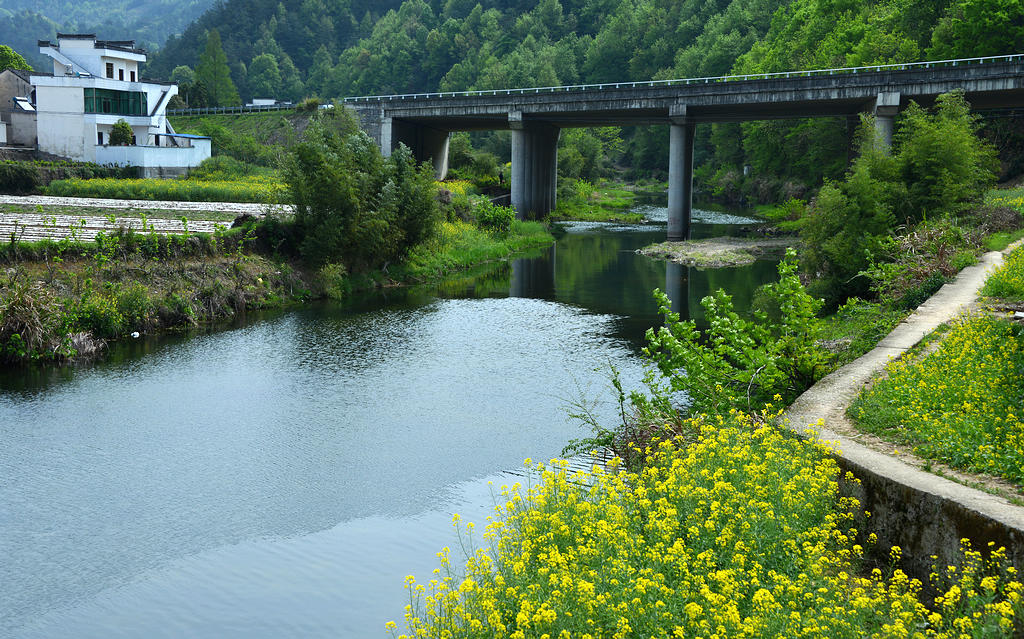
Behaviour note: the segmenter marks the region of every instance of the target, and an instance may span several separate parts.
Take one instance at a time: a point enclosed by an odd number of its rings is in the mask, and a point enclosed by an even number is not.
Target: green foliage
[[[864,428],[899,442],[912,444],[916,454],[967,470],[998,475],[1020,484],[1024,482],[1024,457],[1020,440],[1022,429],[1020,411],[1024,398],[1020,381],[1024,365],[1024,333],[1015,324],[988,316],[962,318],[955,323],[938,348],[921,359],[903,358],[888,365],[885,378],[877,381],[851,404],[848,413]]]
[[[61,360],[74,356],[75,351],[70,338],[69,329],[72,319],[62,308],[52,291],[38,282],[32,282],[16,274],[0,284],[0,362],[9,363],[36,360]]]
[[[24,58],[9,46],[5,45],[0,45],[0,71],[7,69],[15,69],[27,71],[33,71],[32,67],[28,64]]]
[[[439,215],[435,194],[432,169],[425,164],[417,167],[408,148],[401,146],[385,159],[374,142],[359,130],[353,116],[344,112],[336,118],[337,126],[332,128],[323,123],[311,124],[301,142],[293,148],[284,165],[284,175],[296,208],[296,225],[302,237],[298,250],[312,264],[343,263],[351,271],[361,271],[386,265],[405,256],[410,249],[431,235]]]
[[[473,209],[473,213],[480,228],[494,234],[501,235],[509,232],[513,222],[516,219],[515,210],[511,207],[500,206],[489,201],[481,201],[476,204]]]
[[[624,144],[619,127],[601,127],[599,128],[575,128],[564,131],[560,137],[559,146],[558,168],[560,176],[589,180],[594,181],[609,174],[615,162],[620,159],[624,151]]]
[[[195,82],[204,86],[209,106],[233,106],[241,104],[238,92],[232,80],[227,62],[227,57],[222,47],[220,35],[217,29],[210,29],[207,35],[205,51],[201,54],[195,69]]]
[[[1018,247],[1006,258],[1004,263],[988,278],[981,292],[985,296],[1014,299],[1024,299],[1024,248]]]
[[[112,127],[109,140],[110,145],[115,146],[127,146],[132,144],[133,134],[132,128],[126,120],[119,118]]]
[[[725,414],[731,409],[760,410],[778,394],[788,404],[801,392],[813,384],[824,372],[825,354],[816,343],[821,323],[815,316],[822,303],[808,295],[796,276],[796,254],[790,251],[779,266],[779,281],[766,287],[767,293],[779,310],[779,322],[770,323],[764,313],[755,312],[752,319],[741,318],[733,309],[731,298],[721,289],[701,301],[709,326],[706,336],[701,334],[693,321],[681,321],[678,313],[673,313],[667,296],[659,290],[654,294],[666,324],[657,330],[649,329],[644,353],[668,379],[672,391],[685,391],[689,399],[691,413]]]
[[[132,179],[99,178],[86,180],[80,179],[57,180],[50,183],[43,191],[49,195],[71,197],[93,197],[127,199],[208,202],[238,202],[279,203],[285,195],[285,185],[274,177],[248,176],[219,180],[208,177],[201,179],[162,179],[158,178]]]
[[[17,194],[30,193],[36,191],[40,184],[38,168],[28,163],[5,161],[0,163],[0,192]]]
[[[933,59],[944,59],[1012,54],[1024,50],[1024,6],[1018,0],[953,0],[931,34],[931,46],[926,54]]]
[[[826,182],[801,225],[801,237],[806,247],[803,266],[816,280],[813,291],[835,306],[851,295],[865,295],[874,280],[875,291],[899,298],[911,288],[918,286],[933,268],[946,269],[945,276],[953,274],[949,262],[959,249],[968,247],[961,229],[947,224],[925,238],[914,236],[907,241],[930,245],[931,260],[918,260],[916,251],[896,250],[888,239],[899,224],[915,225],[926,219],[944,220],[977,205],[994,179],[995,157],[990,147],[976,136],[972,117],[961,93],[942,95],[933,114],[912,104],[902,119],[895,140],[895,153],[890,153],[879,140],[869,117],[863,120],[860,131],[860,153],[843,182]],[[879,265],[903,257],[912,260],[902,265]],[[892,293],[893,282],[901,282],[898,293]]]
[[[351,289],[351,284],[348,278],[348,272],[343,264],[324,264],[318,272],[325,295],[330,299],[337,300],[345,299],[348,295]]]
[[[907,194],[895,211],[901,222],[914,223],[929,217],[942,217],[957,214],[979,203],[986,190],[994,185],[998,162],[993,148],[978,138],[976,120],[971,114],[962,90],[940,96],[933,114],[913,103],[904,111],[894,142],[897,147],[896,164],[900,179],[907,187]]]

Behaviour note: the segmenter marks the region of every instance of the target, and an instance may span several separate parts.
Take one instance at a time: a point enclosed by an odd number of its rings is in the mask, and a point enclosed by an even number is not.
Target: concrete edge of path
[[[1003,262],[1003,252],[989,252],[982,257],[979,264],[966,268],[901,323],[870,352],[825,377],[795,400],[785,415],[792,430],[803,431],[809,426],[817,431],[820,438],[834,448],[841,467],[857,476],[861,484],[852,488],[864,509],[870,513],[864,531],[878,535],[878,549],[883,552],[898,544],[904,551],[903,570],[920,579],[926,579],[934,561],[942,565],[958,563],[960,540],[967,537],[976,549],[984,549],[990,542],[1006,548],[1011,562],[1020,569],[1024,569],[1024,509],[1001,497],[922,470],[878,448],[894,449],[892,444],[865,445],[845,413],[848,406],[863,388],[882,371],[888,362],[902,354],[939,326],[974,308],[978,299],[978,292],[991,271]]]

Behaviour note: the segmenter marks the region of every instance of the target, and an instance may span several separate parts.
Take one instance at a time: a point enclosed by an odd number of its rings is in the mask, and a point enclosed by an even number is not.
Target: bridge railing
[[[851,74],[889,70],[903,70],[1012,62],[1024,61],[1024,54],[1007,55],[920,62],[781,72],[718,76],[664,80],[569,85],[525,88],[423,93],[351,97],[341,99],[342,103],[380,102],[384,101],[482,96],[517,95],[596,90],[615,88],[638,88],[773,79]]]
[[[167,109],[165,113],[168,115],[196,115],[219,114],[269,112],[276,111],[295,110],[295,105],[254,105],[252,106],[203,107],[197,107],[178,109]]]

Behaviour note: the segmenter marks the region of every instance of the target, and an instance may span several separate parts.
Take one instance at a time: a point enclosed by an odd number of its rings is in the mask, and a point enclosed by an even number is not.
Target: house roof
[[[30,79],[32,75],[40,75],[30,71],[26,71],[18,69],[9,68],[5,70],[10,72],[25,82],[30,84],[31,80]]]
[[[139,54],[145,54],[146,50],[139,48],[135,48],[135,40],[97,40],[95,34],[72,34],[58,33],[57,38],[58,44],[61,39],[86,40],[93,40],[95,49],[108,49]],[[47,40],[38,40],[38,47],[60,47]]]

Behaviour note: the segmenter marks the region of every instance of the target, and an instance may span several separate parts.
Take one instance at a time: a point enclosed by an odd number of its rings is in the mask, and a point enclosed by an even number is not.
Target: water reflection
[[[448,522],[453,509],[472,514],[479,523],[490,507],[484,477],[519,466],[524,457],[556,456],[567,441],[586,432],[566,416],[568,401],[604,392],[607,362],[615,361],[628,388],[643,374],[637,354],[645,330],[661,322],[649,292],[656,287],[669,291],[681,314],[698,315],[700,298],[724,286],[744,309],[755,286],[772,279],[774,264],[762,261],[743,268],[700,271],[638,256],[635,249],[664,238],[664,228],[572,223],[558,228],[558,243],[527,258],[494,264],[434,286],[376,291],[347,301],[258,316],[229,330],[118,344],[102,363],[84,368],[42,369],[0,377],[0,637],[380,636],[384,621],[402,617],[404,574],[430,575],[440,546],[457,546]],[[607,422],[615,419],[614,397],[594,408]],[[694,231],[716,233],[714,225],[697,226]]]

